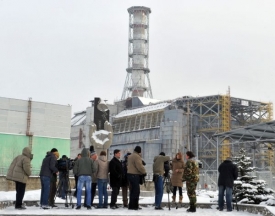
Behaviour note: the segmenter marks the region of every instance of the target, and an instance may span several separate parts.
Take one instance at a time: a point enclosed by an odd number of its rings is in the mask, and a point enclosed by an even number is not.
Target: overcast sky
[[[89,101],[95,97],[101,97],[111,102],[120,99],[125,81],[128,56],[128,27],[129,17],[127,9],[132,6],[145,6],[151,8],[149,34],[149,58],[150,78],[154,99],[173,99],[184,95],[197,96],[203,96],[219,94],[226,94],[229,85],[231,89],[231,96],[260,101],[275,103],[275,0],[259,0],[168,0],[143,1],[101,0],[65,0],[61,1],[55,0],[0,0],[0,97],[27,99],[31,96],[34,101],[46,102],[66,105],[71,103],[73,112],[83,110],[90,105]]]

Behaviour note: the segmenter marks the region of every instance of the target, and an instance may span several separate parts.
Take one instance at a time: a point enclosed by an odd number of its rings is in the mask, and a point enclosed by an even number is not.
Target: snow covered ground
[[[140,204],[149,204],[148,207],[142,207],[142,210],[137,211],[129,210],[125,208],[120,208],[115,210],[109,209],[98,209],[92,208],[92,210],[88,210],[83,207],[79,210],[73,209],[71,207],[67,209],[64,208],[64,200],[56,198],[56,204],[61,207],[58,209],[43,210],[38,207],[32,206],[27,206],[27,210],[15,210],[13,205],[7,208],[0,211],[0,215],[92,215],[90,214],[97,215],[144,215],[142,216],[148,215],[152,216],[157,215],[171,215],[175,216],[180,215],[190,215],[191,213],[186,212],[186,208],[179,208],[177,209],[173,208],[169,211],[168,207],[164,207],[164,211],[158,210],[154,210],[153,204],[154,202],[154,197],[141,197]],[[206,216],[223,215],[227,215],[231,213],[225,211],[221,212],[216,209],[217,192],[211,191],[198,191],[197,202],[200,203],[214,203],[211,206],[212,209],[204,209],[198,208],[196,213],[192,213],[192,215],[202,215]],[[33,191],[27,191],[24,197],[24,200],[31,201],[35,201],[39,200],[40,196],[40,190],[35,190]],[[6,192],[0,191],[0,201],[9,201],[15,199],[15,191]],[[239,211],[240,212],[234,211],[232,215],[252,216],[253,214],[247,212]],[[183,198],[184,203],[188,203],[189,201],[185,192]],[[165,193],[163,197],[163,202],[167,202],[169,197]],[[268,206],[268,207],[275,215],[275,207]],[[122,203],[121,197],[119,195],[118,204]],[[95,203],[98,203],[97,196],[95,198]],[[76,200],[73,196],[73,203],[76,203]]]

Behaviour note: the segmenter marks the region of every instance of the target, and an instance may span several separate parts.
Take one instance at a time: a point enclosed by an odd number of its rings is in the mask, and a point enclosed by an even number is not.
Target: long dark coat
[[[226,186],[232,188],[233,188],[234,180],[236,180],[238,176],[238,169],[236,165],[232,163],[233,162],[229,160],[225,160],[219,167],[218,170],[220,174],[219,175],[218,182],[218,186]]]
[[[109,164],[110,180],[110,186],[113,187],[120,187],[122,186],[123,170],[121,161],[115,157],[113,157]]]

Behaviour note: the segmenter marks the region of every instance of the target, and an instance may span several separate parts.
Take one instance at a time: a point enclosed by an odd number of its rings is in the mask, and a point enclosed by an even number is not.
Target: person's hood
[[[106,162],[107,160],[106,156],[102,155],[100,157],[99,155],[99,160]]]
[[[33,154],[31,154],[31,149],[29,147],[25,147],[22,151],[22,155],[23,155],[31,159],[32,161],[33,157]]]
[[[83,148],[81,153],[81,157],[89,157],[89,150],[85,148]]]

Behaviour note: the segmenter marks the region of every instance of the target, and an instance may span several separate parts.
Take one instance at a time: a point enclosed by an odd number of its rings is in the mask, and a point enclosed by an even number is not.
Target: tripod
[[[63,172],[62,170],[61,173],[58,184],[57,188],[57,192],[59,196],[60,196],[64,195],[62,194],[64,191],[65,195],[65,207],[67,207],[72,206],[70,207],[74,208],[74,205],[72,201],[72,194],[70,182],[69,177],[69,164],[67,160],[66,162],[66,168]],[[55,197],[56,199],[56,196]]]
[[[168,173],[167,176],[164,176],[163,187],[164,190],[165,188],[168,196],[168,205],[170,211],[170,195],[169,193],[173,191],[171,189],[172,187],[170,175],[170,173]]]

